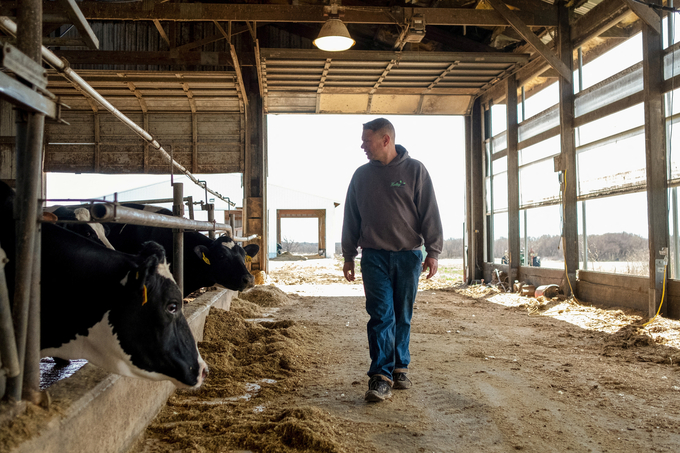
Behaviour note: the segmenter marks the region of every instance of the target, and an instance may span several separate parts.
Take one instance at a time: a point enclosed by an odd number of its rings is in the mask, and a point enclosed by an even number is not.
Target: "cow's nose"
[[[254,277],[250,274],[249,274],[242,276],[242,284],[243,284],[247,287],[252,286],[254,281]]]

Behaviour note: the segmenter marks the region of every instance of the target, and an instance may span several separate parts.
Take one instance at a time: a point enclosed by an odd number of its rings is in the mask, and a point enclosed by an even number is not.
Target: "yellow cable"
[[[565,273],[572,295],[572,297],[576,302],[580,304],[580,301],[577,299],[569,278],[567,265],[566,258],[566,238],[564,234],[562,236],[562,242],[564,263]],[[563,226],[566,219],[566,205],[564,199],[566,197],[567,181],[567,171],[565,168],[564,173],[564,188],[562,200],[563,212]]]
[[[665,296],[666,276],[666,271],[667,265],[664,265],[664,274],[662,292],[662,297],[661,302],[657,311],[657,312],[654,317],[644,324],[643,323],[642,327],[645,327],[650,324],[656,319],[659,314],[664,301]]]

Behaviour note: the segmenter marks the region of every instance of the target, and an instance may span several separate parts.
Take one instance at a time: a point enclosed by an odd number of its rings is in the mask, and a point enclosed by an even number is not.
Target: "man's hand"
[[[427,268],[429,268],[429,272],[427,276],[426,275],[426,279],[430,279],[432,277],[437,273],[438,267],[438,260],[430,257],[427,257],[424,261],[422,265],[422,272],[425,272]]]
[[[347,281],[351,282],[355,281],[355,265],[354,260],[350,260],[352,261],[345,261],[343,268],[343,274]]]

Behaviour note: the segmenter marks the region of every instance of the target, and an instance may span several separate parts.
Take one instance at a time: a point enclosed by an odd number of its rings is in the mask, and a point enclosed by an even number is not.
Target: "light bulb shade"
[[[355,40],[352,39],[346,27],[342,21],[332,17],[325,22],[316,40],[313,42],[315,46],[324,51],[343,51],[348,49],[355,44]]]

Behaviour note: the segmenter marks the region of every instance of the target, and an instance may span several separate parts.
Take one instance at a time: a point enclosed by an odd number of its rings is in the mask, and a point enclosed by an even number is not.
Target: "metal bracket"
[[[42,90],[46,90],[48,82],[47,71],[43,68],[41,64],[33,60],[9,43],[5,43],[2,47],[2,65],[13,73]]]

